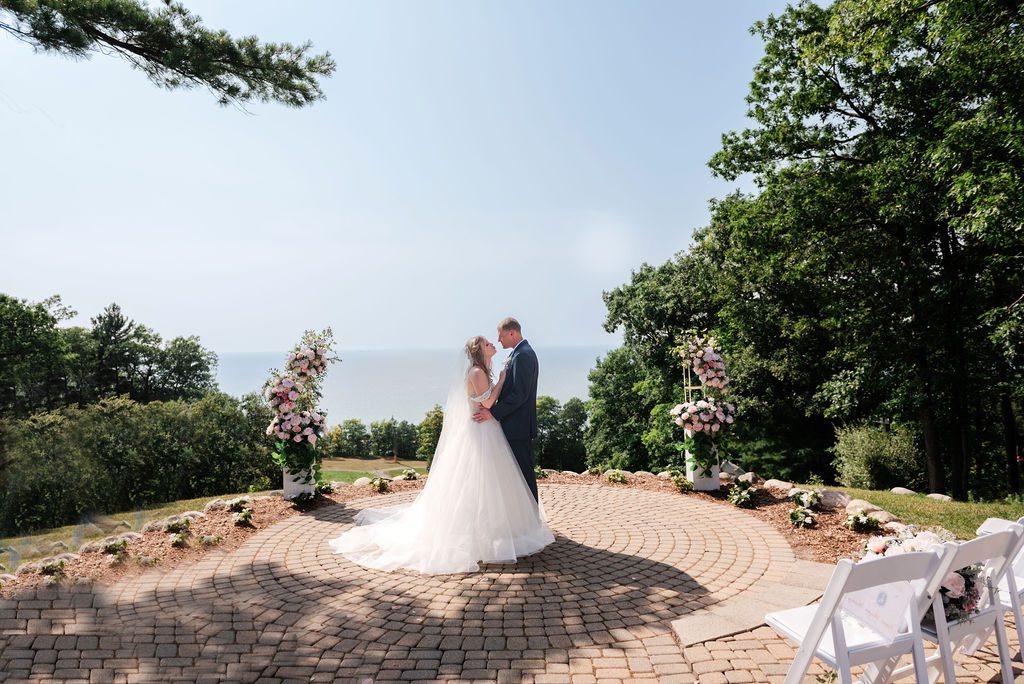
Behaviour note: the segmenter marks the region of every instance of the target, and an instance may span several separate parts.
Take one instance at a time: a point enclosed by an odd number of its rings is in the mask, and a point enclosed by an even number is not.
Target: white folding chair
[[[1021,650],[1022,658],[1024,660],[1024,619],[1022,615],[1021,603],[1024,598],[1024,536],[1021,536],[1021,545],[1003,579],[999,584],[999,599],[1005,608],[1012,612],[1018,637],[1018,643]],[[1009,529],[1015,522],[999,518],[989,518],[976,530],[979,536]],[[1024,517],[1017,519],[1016,524],[1024,526]]]
[[[765,616],[767,624],[782,636],[798,644],[798,650],[785,679],[785,684],[800,684],[815,656],[837,671],[842,684],[852,684],[851,666],[864,665],[868,682],[887,682],[901,655],[912,654],[918,682],[928,682],[921,630],[921,616],[931,599],[930,591],[939,585],[938,574],[947,567],[954,550],[952,545],[945,545],[935,551],[900,554],[857,563],[845,559],[840,560],[819,603],[772,613]],[[852,593],[873,589],[879,606],[885,605],[887,595],[898,595],[901,587],[906,598],[905,606],[889,606],[890,618],[900,625],[893,634],[884,635],[861,620],[850,617],[844,605]]]
[[[938,652],[928,658],[929,665],[940,659],[945,683],[952,684],[956,682],[953,655],[957,649],[969,654],[986,641],[991,631],[996,633],[1003,684],[1013,684],[1014,678],[1003,619],[1006,609],[998,594],[998,586],[1005,579],[1013,558],[1020,549],[1024,530],[1021,525],[1011,524],[1006,528],[954,546],[955,552],[948,562],[948,571],[939,578],[940,584],[948,572],[979,563],[983,566],[976,579],[985,587],[977,612],[961,620],[947,621],[940,591],[935,591],[932,597],[934,624],[924,624],[921,631],[924,639],[938,645]]]

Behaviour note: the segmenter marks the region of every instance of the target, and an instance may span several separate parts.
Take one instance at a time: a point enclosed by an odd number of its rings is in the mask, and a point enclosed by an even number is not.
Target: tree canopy
[[[826,8],[804,1],[753,26],[766,45],[747,97],[750,128],[724,135],[722,149],[709,162],[714,173],[730,180],[749,173],[759,190],[714,201],[711,225],[695,233],[693,246],[663,267],[642,267],[628,283],[606,294],[609,331],[621,326],[635,363],[628,371],[632,405],[655,412],[645,418],[629,408],[608,407],[607,390],[595,392],[600,404],[591,421],[629,411],[655,436],[657,407],[678,395],[679,362],[668,353],[685,329],[711,330],[726,347],[743,417],[735,432],[734,452],[781,474],[797,477],[827,470],[836,427],[894,422],[910,426],[922,445],[929,489],[965,497],[970,490],[991,494],[1020,489],[1018,466],[1020,402],[1024,399],[1021,312],[1024,289],[1024,45],[1021,3],[996,0],[839,0]],[[656,459],[658,440],[649,439],[633,458]],[[590,428],[595,437],[616,430],[599,422]],[[612,369],[613,356],[595,371],[598,378]]]
[[[139,402],[176,399],[195,401],[215,389],[216,354],[202,347],[197,336],[177,337],[166,342],[151,329],[128,318],[117,304],[113,304],[91,319],[91,327],[61,327],[57,324],[76,315],[63,305],[59,295],[35,304],[0,293],[0,328],[5,332],[0,338],[0,416],[27,416],[39,411],[55,409],[74,404],[88,404],[104,398],[125,395]]]
[[[73,58],[86,58],[97,52],[121,57],[159,86],[167,89],[207,87],[223,105],[273,101],[294,107],[306,106],[324,98],[318,79],[332,75],[336,65],[329,53],[311,54],[311,42],[299,44],[262,42],[254,35],[235,39],[226,31],[206,28],[199,17],[174,0],[163,0],[153,8],[141,0],[0,0],[0,29],[41,51],[53,52]]]

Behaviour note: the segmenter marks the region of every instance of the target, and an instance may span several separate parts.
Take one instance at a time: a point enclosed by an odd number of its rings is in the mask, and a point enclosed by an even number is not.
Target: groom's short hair
[[[499,327],[504,331],[515,331],[521,334],[521,327],[519,322],[515,318],[511,317],[507,317],[500,322]]]

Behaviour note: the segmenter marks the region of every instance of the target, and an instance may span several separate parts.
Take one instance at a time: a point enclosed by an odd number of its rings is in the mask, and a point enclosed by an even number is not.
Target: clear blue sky
[[[707,200],[729,193],[733,186],[713,178],[705,164],[725,131],[743,127],[747,87],[763,47],[747,28],[785,3],[754,0],[723,2],[465,1],[451,2],[187,2],[211,26],[268,40],[311,41],[337,59],[338,72],[324,84],[327,100],[304,110],[254,104],[248,113],[219,106],[207,91],[162,91],[120,59],[98,55],[81,62],[33,52],[30,47],[0,34],[0,124],[5,133],[0,178],[1,292],[35,301],[58,292],[85,322],[112,301],[166,337],[194,334],[215,351],[270,351],[288,348],[306,328],[332,327],[344,349],[455,346],[474,333],[491,334],[498,319],[515,314],[534,345],[613,344],[617,338],[604,333],[602,292],[627,281],[642,263],[660,264],[688,245],[692,230],[708,220]]]

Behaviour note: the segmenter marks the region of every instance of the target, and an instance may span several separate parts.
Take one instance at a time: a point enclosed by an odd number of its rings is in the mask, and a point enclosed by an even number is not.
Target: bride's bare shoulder
[[[467,377],[470,384],[478,393],[484,391],[489,385],[489,380],[487,377],[485,372],[480,367],[474,367],[469,370]]]

